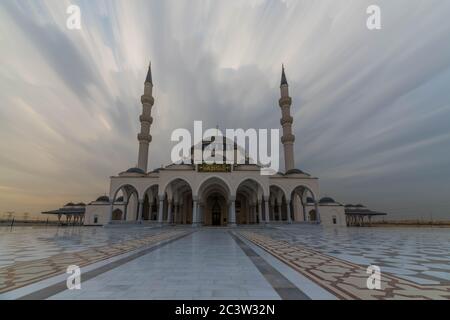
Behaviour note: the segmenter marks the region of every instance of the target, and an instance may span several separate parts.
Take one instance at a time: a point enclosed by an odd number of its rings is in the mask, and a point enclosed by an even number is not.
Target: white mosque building
[[[152,75],[150,66],[144,85],[144,93],[141,98],[142,106],[142,113],[140,117],[141,130],[137,137],[139,142],[138,165],[110,178],[110,189],[109,196],[102,196],[85,207],[84,225],[137,224],[162,224],[204,226],[229,226],[259,224],[300,223],[346,226],[345,207],[328,197],[320,198],[319,179],[294,167],[294,145],[295,137],[292,133],[293,117],[289,114],[292,102],[284,69],[281,78],[279,106],[281,110],[282,141],[284,154],[285,172],[279,172],[273,175],[261,175],[261,165],[248,163],[216,164],[185,162],[178,164],[172,164],[147,172],[149,146],[152,139],[150,129],[153,121],[151,111],[154,104]],[[239,149],[235,143],[224,139],[226,148],[233,148],[237,153]],[[203,142],[202,147],[212,142]]]

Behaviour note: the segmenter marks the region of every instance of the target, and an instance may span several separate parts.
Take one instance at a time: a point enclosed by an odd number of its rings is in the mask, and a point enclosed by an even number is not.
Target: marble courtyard
[[[318,225],[287,225],[257,226],[228,228],[172,226],[161,227],[149,226],[38,228],[0,228],[0,299],[188,299],[427,299],[450,299],[450,234],[446,228],[328,228]],[[372,264],[380,266],[382,274],[382,290],[369,290],[366,285],[366,268]],[[81,266],[81,290],[66,290],[67,265]]]

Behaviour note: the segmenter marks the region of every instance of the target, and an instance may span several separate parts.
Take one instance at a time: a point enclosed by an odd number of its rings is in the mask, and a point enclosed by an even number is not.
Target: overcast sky
[[[70,201],[90,201],[109,190],[109,177],[137,164],[140,100],[148,64],[152,60],[155,102],[149,160],[150,169],[170,162],[170,133],[176,128],[192,128],[194,120],[203,120],[206,127],[237,128],[278,128],[280,116],[278,104],[281,62],[285,64],[293,102],[292,111],[296,138],[295,159],[297,167],[320,178],[321,193],[344,203],[363,203],[374,209],[389,212],[391,217],[450,218],[450,0],[345,0],[262,0],[66,1],[24,1],[2,0],[0,8],[0,211],[33,212],[56,208]],[[376,3],[382,8],[382,31],[369,31],[366,27],[366,8]],[[66,9],[72,3],[81,7],[82,30],[66,29]]]

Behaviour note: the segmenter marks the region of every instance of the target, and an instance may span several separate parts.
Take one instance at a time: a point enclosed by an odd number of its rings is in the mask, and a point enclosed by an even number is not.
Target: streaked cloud
[[[450,171],[450,138],[449,133],[450,105],[450,41],[449,3],[438,0],[381,0],[383,30],[371,33],[365,26],[366,9],[373,1],[359,0],[337,1],[328,0],[182,1],[177,0],[79,1],[43,0],[17,1],[7,0],[0,3],[0,89],[0,211],[37,211],[60,205],[65,201],[88,201],[108,191],[108,177],[136,164],[138,120],[141,108],[140,102],[148,61],[152,60],[156,103],[153,110],[152,143],[150,149],[150,167],[157,167],[169,161],[171,131],[179,127],[192,128],[193,120],[203,120],[208,127],[279,128],[278,89],[281,63],[285,64],[293,100],[296,160],[298,167],[321,178],[322,192],[344,202],[363,202],[374,208],[391,212],[397,216],[450,217],[448,195]],[[66,9],[69,4],[79,4],[82,15],[82,31],[66,30]]]

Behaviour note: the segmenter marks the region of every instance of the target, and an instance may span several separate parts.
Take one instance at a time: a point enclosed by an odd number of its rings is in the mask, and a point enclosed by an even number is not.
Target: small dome
[[[119,202],[123,202],[124,199],[123,196],[121,196],[117,198],[116,201]]]
[[[76,206],[86,206],[86,204],[82,202],[78,203],[77,202]]]
[[[109,202],[109,197],[105,195],[106,196],[102,196],[98,197],[96,201],[99,202]]]
[[[293,169],[289,170],[285,173],[286,175],[293,174],[305,174],[304,172],[298,169]]]
[[[333,199],[329,197],[325,197],[321,199],[320,199],[319,203],[324,204],[331,203],[335,203],[334,199]]]
[[[66,206],[75,206],[75,204],[71,202],[70,202],[65,205]]]
[[[346,204],[345,206],[346,208],[350,207],[354,207],[354,205],[352,204]]]
[[[353,207],[360,208],[365,208],[365,206],[361,204],[358,204]]]
[[[126,171],[128,173],[132,173],[145,174],[145,171],[139,168],[133,167],[135,168],[131,168]]]

